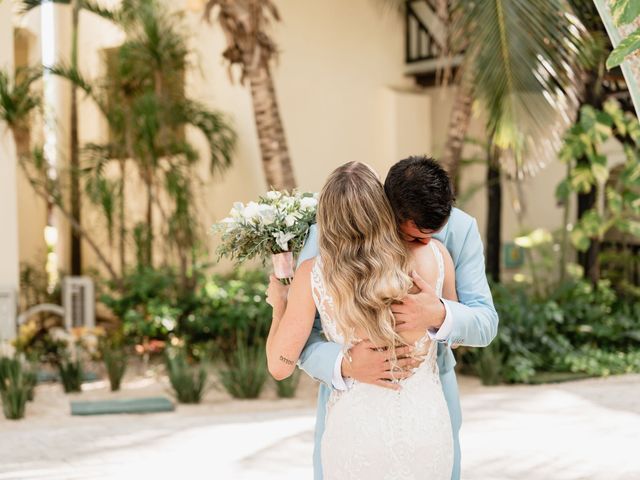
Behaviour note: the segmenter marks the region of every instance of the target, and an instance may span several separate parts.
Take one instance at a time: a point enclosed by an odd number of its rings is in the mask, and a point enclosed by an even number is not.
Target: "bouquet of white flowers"
[[[247,260],[257,257],[263,260],[270,256],[273,263],[275,275],[282,280],[293,278],[294,256],[298,254],[304,245],[311,225],[315,222],[315,216],[317,204],[317,194],[294,192],[290,194],[277,191],[269,191],[256,202],[249,202],[246,206],[239,202],[235,203],[228,217],[213,226],[213,233],[221,233],[222,242],[218,250],[218,255],[228,257],[240,264]]]

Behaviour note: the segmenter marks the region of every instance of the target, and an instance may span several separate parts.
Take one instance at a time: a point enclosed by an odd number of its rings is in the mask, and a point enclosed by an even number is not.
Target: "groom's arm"
[[[432,334],[432,338],[450,345],[455,344],[468,346],[483,347],[489,345],[497,334],[498,318],[493,302],[485,271],[484,248],[475,218],[470,224],[464,241],[462,245],[455,263],[456,281],[456,289],[459,302],[443,300],[447,311],[445,320],[441,327]]]
[[[334,388],[345,389],[346,386],[341,373],[341,365],[343,356],[342,351],[342,346],[336,343],[327,341],[322,332],[322,327],[317,315],[315,322],[308,340],[302,352],[298,362],[298,366],[314,379],[321,381],[330,387]],[[308,259],[312,258],[318,254],[317,228],[314,224],[310,230],[309,235],[299,256],[298,265]]]
[[[309,338],[301,354],[298,365],[303,370],[309,375],[315,379],[321,381],[331,388],[346,389],[345,383],[341,374],[341,366],[343,355],[341,345],[326,340],[319,325],[319,321],[316,320]]]

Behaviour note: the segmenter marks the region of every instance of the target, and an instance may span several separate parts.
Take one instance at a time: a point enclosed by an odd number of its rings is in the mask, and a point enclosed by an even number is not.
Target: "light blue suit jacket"
[[[475,219],[459,209],[454,208],[448,222],[443,229],[434,236],[445,245],[452,257],[455,266],[456,286],[459,302],[445,301],[450,311],[453,328],[447,340],[439,344],[437,361],[444,393],[449,410],[454,436],[454,467],[451,480],[458,480],[460,476],[460,463],[459,430],[462,422],[458,390],[454,368],[456,363],[451,347],[452,343],[480,347],[487,346],[497,334],[498,319],[485,273],[484,252],[483,244]],[[322,469],[320,455],[320,449],[325,420],[326,406],[332,386],[333,372],[338,355],[341,350],[341,345],[327,341],[323,334],[319,318],[316,317],[313,329],[300,358],[299,367],[321,383],[319,391],[315,437],[314,460],[314,479],[322,480]],[[317,230],[314,224],[299,259],[299,263],[318,254]]]

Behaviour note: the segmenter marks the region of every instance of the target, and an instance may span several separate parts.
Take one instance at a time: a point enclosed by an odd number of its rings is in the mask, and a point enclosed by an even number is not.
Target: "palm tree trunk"
[[[89,246],[94,252],[100,263],[105,267],[113,281],[120,282],[120,278],[115,271],[107,257],[100,249],[96,241],[91,237],[86,229],[74,219],[70,211],[68,211],[60,204],[56,204],[55,206],[62,215],[70,224],[73,229],[77,231],[78,235],[86,240]],[[23,170],[27,176],[29,182],[37,195],[49,204],[50,200],[50,192],[38,185],[37,181],[30,177],[27,171]]]
[[[464,145],[464,141],[471,121],[474,90],[472,82],[464,81],[464,75],[462,75],[463,80],[461,82],[456,96],[454,102],[450,116],[447,138],[441,160],[441,163],[448,173],[454,186],[458,186],[459,180],[458,176],[461,157]]]
[[[604,72],[604,65],[601,61],[598,68],[589,74],[585,86],[585,99],[584,104],[590,105],[597,109],[602,109],[604,98],[602,84]],[[578,263],[582,266],[585,276],[595,283],[599,280],[600,272],[599,258],[600,247],[600,243],[598,239],[592,237],[589,249],[585,252],[578,252]],[[598,195],[598,188],[594,185],[589,192],[577,194],[577,219],[580,220],[586,212],[595,207]],[[589,163],[588,158],[584,157],[576,161],[578,165],[582,162]]]
[[[284,129],[280,115],[273,79],[268,66],[257,66],[250,69],[248,76],[250,83],[256,126],[265,174],[268,186],[278,190],[293,190],[296,186],[293,169],[287,145]]]
[[[146,216],[147,226],[145,249],[145,257],[146,266],[151,267],[153,264],[153,172],[151,171],[151,167],[148,167],[147,176],[147,209]]]
[[[583,268],[585,277],[590,279],[595,284],[599,280],[600,274],[599,256],[600,248],[600,241],[596,238],[592,238],[589,247],[587,251],[578,253],[578,262]],[[577,209],[577,216],[580,220],[584,214],[595,207],[598,194],[598,190],[596,186],[592,186],[591,192],[578,194]]]
[[[77,90],[75,84],[71,82],[70,128],[70,192],[71,214],[74,220],[77,224],[81,224],[80,168],[79,158],[78,115]],[[72,227],[70,232],[71,236],[71,275],[81,275],[82,271],[82,246],[81,237],[77,230]],[[79,6],[78,0],[72,1],[72,40],[71,65],[74,70],[77,70],[78,62]]]
[[[11,130],[15,145],[18,160],[27,157],[30,153],[30,131],[28,127],[12,127]]]
[[[487,179],[488,209],[486,232],[487,243],[486,268],[487,275],[495,282],[500,282],[500,257],[501,249],[502,197],[501,172],[499,154],[499,150],[491,141],[488,151]]]
[[[125,190],[126,168],[126,159],[119,159],[120,176],[118,213],[119,217],[119,246],[120,268],[120,272],[123,277],[125,275],[126,263],[125,236],[126,238],[125,211]]]

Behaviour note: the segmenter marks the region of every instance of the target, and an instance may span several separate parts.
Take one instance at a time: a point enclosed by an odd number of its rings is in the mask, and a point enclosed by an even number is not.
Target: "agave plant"
[[[111,392],[120,390],[121,383],[127,368],[128,356],[124,347],[113,342],[108,341],[104,341],[101,346],[101,352],[109,380]]]
[[[268,372],[266,362],[265,346],[261,342],[251,345],[247,345],[244,335],[237,335],[236,349],[226,361],[226,366],[220,373],[220,378],[223,385],[227,392],[235,398],[251,399],[258,398],[262,390],[267,379]]]
[[[283,380],[276,381],[276,390],[278,397],[283,398],[294,398],[299,384],[301,374],[299,369],[296,369],[291,376]]]
[[[207,371],[203,365],[189,365],[186,354],[183,349],[177,349],[172,351],[168,351],[166,357],[166,362],[169,379],[175,395],[179,402],[184,403],[199,403],[204,395],[207,382]]]
[[[0,357],[0,397],[2,401],[5,418],[10,419],[19,419],[24,417],[26,402],[33,399],[36,376],[34,371],[26,368],[19,358]]]

